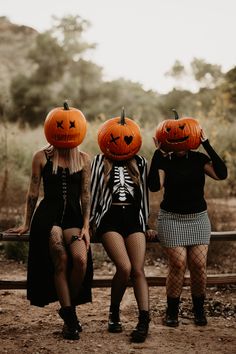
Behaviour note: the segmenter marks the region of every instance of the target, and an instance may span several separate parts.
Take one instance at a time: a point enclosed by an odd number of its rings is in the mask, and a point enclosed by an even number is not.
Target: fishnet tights
[[[144,310],[148,311],[149,307],[149,300],[148,287],[144,272],[144,265],[146,245],[145,237],[143,233],[136,233],[129,235],[126,239],[116,232],[108,232],[103,235],[102,240],[103,245],[108,255],[115,265],[116,267],[116,272],[112,280],[111,295],[111,305],[119,306],[125,292],[130,277],[132,279],[135,297],[138,305],[139,310]]]
[[[77,240],[71,243],[71,237],[74,235],[79,235],[80,231],[78,228],[73,228],[62,231],[61,227],[53,226],[49,240],[49,247],[54,266],[54,277],[55,285],[58,297],[60,303],[63,307],[72,305],[73,301],[80,291],[86,270],[87,258],[87,252],[84,240]],[[68,266],[68,253],[69,251],[72,261],[72,268],[69,276],[67,272]]]
[[[208,245],[199,245],[195,246],[192,246],[188,248],[188,267],[190,272],[191,282],[191,289],[192,295],[197,296],[205,295],[206,289],[207,274],[206,270],[207,258],[208,249]]]
[[[186,268],[187,264],[190,272],[191,284],[191,289],[192,295],[199,296],[204,295],[206,290],[206,266],[208,247],[207,245],[196,245],[196,246],[165,248],[165,251],[167,255],[169,264],[169,269],[167,278],[166,282],[166,286],[167,296],[174,298],[180,297],[182,290]]]

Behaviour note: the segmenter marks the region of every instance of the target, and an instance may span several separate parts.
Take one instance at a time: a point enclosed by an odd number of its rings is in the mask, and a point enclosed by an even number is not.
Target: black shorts
[[[129,236],[130,234],[138,232],[143,232],[142,227],[140,223],[138,210],[132,205],[111,205],[111,207],[102,219],[100,224],[97,230],[96,237],[100,238],[102,234],[110,231],[114,231],[122,235],[124,238]]]

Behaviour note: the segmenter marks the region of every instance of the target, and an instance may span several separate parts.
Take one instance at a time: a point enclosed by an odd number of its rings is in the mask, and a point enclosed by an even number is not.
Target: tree
[[[89,100],[89,96],[97,97],[98,89],[102,79],[101,68],[90,61],[84,59],[83,56],[89,49],[93,49],[95,45],[84,42],[82,38],[83,32],[88,27],[89,23],[78,16],[68,16],[61,19],[54,18],[55,24],[52,29],[38,35],[35,41],[34,47],[30,51],[28,56],[31,61],[33,69],[30,76],[28,72],[23,75],[19,75],[12,81],[11,88],[11,93],[13,101],[13,111],[19,115],[12,115],[12,119],[20,119],[34,125],[42,121],[42,115],[48,111],[49,107],[61,105],[66,98],[71,100],[71,105],[79,103],[80,107],[87,107],[91,106],[91,100]]]
[[[203,85],[203,87],[213,88],[217,86],[222,81],[223,75],[221,68],[221,66],[219,65],[208,63],[203,59],[194,58],[191,63],[191,67],[193,75],[193,76],[199,83]]]

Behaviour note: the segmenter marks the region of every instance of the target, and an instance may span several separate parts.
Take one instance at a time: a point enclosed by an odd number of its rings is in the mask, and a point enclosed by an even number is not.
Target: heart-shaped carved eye
[[[125,143],[128,145],[132,142],[133,138],[133,136],[125,136],[124,139]]]

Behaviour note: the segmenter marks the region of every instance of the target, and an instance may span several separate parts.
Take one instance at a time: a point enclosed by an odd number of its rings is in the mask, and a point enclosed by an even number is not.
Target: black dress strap
[[[50,161],[51,159],[52,158],[48,155],[46,150],[44,150],[44,153],[47,161]]]

